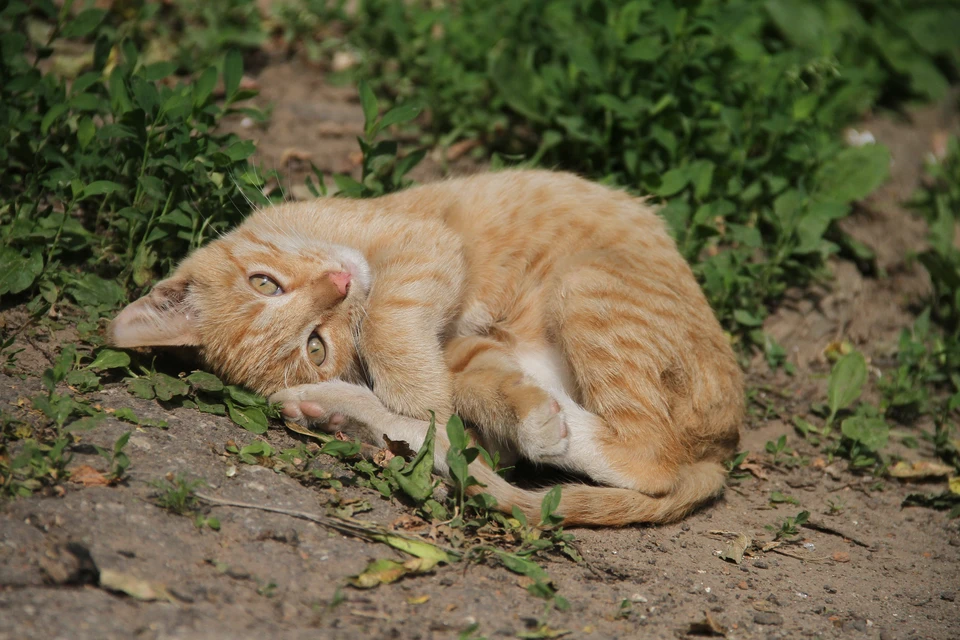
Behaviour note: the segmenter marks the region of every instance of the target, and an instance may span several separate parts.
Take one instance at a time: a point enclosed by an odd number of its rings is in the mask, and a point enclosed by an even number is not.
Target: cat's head
[[[205,362],[225,380],[268,394],[289,386],[357,375],[355,338],[372,281],[366,260],[356,249],[306,240],[293,231],[286,232],[278,226],[267,226],[247,223],[229,234],[193,252],[168,279],[157,283],[149,294],[128,305],[113,321],[108,330],[108,342],[117,347],[196,346]]]

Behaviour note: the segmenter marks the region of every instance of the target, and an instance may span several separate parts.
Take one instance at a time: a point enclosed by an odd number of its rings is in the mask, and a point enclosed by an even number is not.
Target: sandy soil
[[[812,290],[794,292],[764,327],[786,347],[798,374],[770,373],[760,357],[749,366],[749,384],[756,390],[742,449],[752,451],[755,474],[731,483],[725,497],[675,526],[574,531],[585,562],[575,563],[558,556],[543,562],[571,609],[546,611],[544,602],[526,593],[523,580],[499,566],[461,563],[366,592],[342,586],[372,558],[400,557],[386,546],[359,541],[286,515],[224,507],[208,509],[223,524],[219,533],[154,506],[152,482],[172,472],[207,479],[209,493],[221,498],[323,514],[334,493],[260,466],[240,464],[223,452],[226,441],[246,444],[255,438],[226,419],[136,399],[115,383],[89,398],[105,407],[132,407],[139,416],[166,419],[169,428],[138,428],[131,437],[129,481],[114,487],[86,487],[68,482],[64,490],[0,505],[0,638],[453,638],[477,622],[476,637],[512,637],[537,630],[542,622],[572,638],[670,638],[687,636],[707,615],[732,638],[850,637],[891,639],[960,637],[960,524],[935,511],[899,506],[908,492],[941,490],[942,484],[910,485],[853,474],[844,461],[830,462],[795,434],[789,421],[826,397],[824,348],[831,340],[849,339],[877,364],[888,363],[900,329],[912,323],[911,305],[924,295],[928,282],[905,258],[923,244],[924,226],[898,203],[915,188],[932,133],[950,124],[941,110],[927,109],[899,121],[880,116],[863,124],[894,151],[893,180],[843,225],[846,230],[876,250],[884,278],[865,277],[852,263],[836,261],[833,281]],[[234,126],[257,140],[263,162],[302,182],[306,158],[326,172],[356,170],[355,140],[363,121],[353,91],[327,86],[317,71],[294,61],[267,65],[255,79],[274,112],[266,128]],[[30,333],[14,375],[0,375],[0,406],[4,412],[32,419],[18,401],[40,391],[38,376],[59,344],[73,337],[69,328],[48,335],[43,329]],[[813,514],[798,543],[749,554],[739,566],[717,557],[727,542],[715,532],[741,532],[760,545],[774,539],[767,527],[803,509]],[[410,508],[353,484],[349,470],[323,455],[317,461],[345,482],[339,497],[367,499],[373,509],[357,517],[384,524],[399,523]],[[113,571],[163,585],[170,597],[147,603],[97,587],[96,572]],[[83,436],[72,465],[103,466],[90,445],[108,446],[129,427],[113,419]],[[790,468],[773,463],[763,446],[782,435],[810,464]],[[263,438],[278,449],[299,444],[294,435],[275,426]],[[772,490],[793,496],[801,505],[770,506]],[[7,327],[15,326],[23,311],[15,308],[2,312]],[[910,457],[931,458],[930,446],[922,444]],[[437,174],[436,162],[429,162],[419,177]]]

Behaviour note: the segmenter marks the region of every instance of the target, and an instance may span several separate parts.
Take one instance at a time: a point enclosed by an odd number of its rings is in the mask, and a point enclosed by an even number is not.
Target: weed
[[[776,541],[785,538],[792,538],[800,534],[800,527],[808,521],[810,514],[808,511],[802,511],[794,516],[785,518],[775,526],[771,525],[765,525],[766,529],[774,533]]]
[[[98,454],[106,460],[108,464],[108,469],[106,477],[111,483],[115,483],[124,479],[127,469],[130,465],[130,459],[124,451],[131,435],[130,430],[121,435],[115,442],[112,449],[105,449],[95,445]]]
[[[827,500],[828,510],[828,515],[838,515],[843,513],[847,507],[846,503],[843,499],[839,498],[831,498]]]
[[[776,490],[771,492],[770,501],[771,505],[783,504],[785,503],[800,506],[800,500]]]
[[[198,503],[195,494],[196,489],[208,486],[203,479],[188,480],[184,475],[170,473],[163,479],[153,481],[149,484],[158,491],[153,498],[156,505],[178,515],[186,515],[194,512]]]

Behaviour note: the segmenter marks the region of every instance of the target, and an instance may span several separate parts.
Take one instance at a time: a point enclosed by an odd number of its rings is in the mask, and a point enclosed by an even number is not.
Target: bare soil
[[[0,504],[0,640],[35,638],[454,638],[474,622],[483,637],[513,637],[536,630],[542,622],[572,638],[670,638],[687,636],[707,616],[732,639],[826,637],[947,640],[960,637],[960,525],[940,512],[899,506],[909,492],[942,490],[944,482],[908,484],[855,474],[844,461],[829,461],[795,434],[789,420],[826,397],[825,347],[833,340],[848,339],[880,366],[889,365],[899,331],[913,321],[912,311],[929,285],[907,257],[923,245],[925,226],[900,204],[917,186],[932,134],[952,125],[952,115],[931,107],[898,119],[881,115],[862,124],[893,151],[893,180],[844,223],[844,229],[875,250],[882,277],[865,277],[851,262],[834,261],[832,281],[814,289],[793,292],[763,327],[786,347],[797,374],[771,373],[759,356],[749,367],[749,384],[756,390],[742,448],[751,451],[755,475],[732,483],[723,498],[676,525],[574,531],[585,562],[550,557],[543,564],[572,608],[547,612],[544,602],[526,593],[523,579],[494,564],[457,564],[366,592],[343,585],[372,558],[400,558],[387,546],[359,541],[287,515],[227,507],[203,509],[221,520],[221,531],[197,527],[192,518],[172,514],[154,505],[152,482],[174,472],[208,481],[206,492],[220,498],[322,514],[334,494],[261,466],[240,464],[223,453],[227,440],[245,444],[255,437],[223,418],[133,398],[119,383],[89,397],[106,408],[132,407],[139,416],[166,420],[169,428],[136,428],[127,449],[132,461],[127,482],[109,488],[67,483],[62,491]],[[356,171],[355,140],[363,122],[353,91],[327,86],[318,71],[295,61],[269,63],[255,79],[274,112],[266,127],[232,125],[257,140],[262,160],[300,184],[309,160],[325,171]],[[0,377],[1,410],[35,420],[22,399],[41,391],[38,377],[60,345],[76,338],[68,326],[65,330],[25,332],[17,371]],[[715,532],[741,532],[760,545],[774,539],[767,527],[803,509],[813,514],[798,543],[750,553],[739,566],[717,556],[728,542]],[[320,463],[343,481],[342,498],[365,498],[374,508],[358,517],[386,525],[402,523],[410,508],[353,484],[352,474],[334,459],[321,456]],[[96,573],[111,570],[163,586],[169,597],[144,602],[97,586]],[[71,465],[104,466],[90,445],[110,446],[130,426],[112,419],[83,436]],[[763,452],[765,443],[782,435],[809,463],[789,468]],[[263,438],[278,449],[297,445],[297,436],[274,427]],[[770,506],[772,490],[797,498],[801,505]],[[14,308],[2,314],[7,328],[18,326],[24,311]],[[922,442],[919,450],[903,450],[910,459],[932,459],[932,451]],[[435,158],[426,164],[419,178],[440,174]]]

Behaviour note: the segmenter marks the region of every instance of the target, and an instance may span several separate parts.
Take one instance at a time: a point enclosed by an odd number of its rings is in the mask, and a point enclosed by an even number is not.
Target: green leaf
[[[86,367],[89,369],[104,370],[129,367],[131,360],[127,353],[110,349],[102,349],[91,363]]]
[[[153,385],[149,379],[145,378],[133,378],[127,380],[127,388],[130,393],[136,397],[149,400],[155,398],[156,396]]]
[[[408,122],[415,119],[421,112],[421,107],[414,105],[402,105],[387,112],[376,125],[368,136],[374,136],[378,132],[387,128],[393,125]]]
[[[247,430],[257,435],[265,433],[268,429],[268,420],[262,409],[258,407],[242,407],[238,406],[233,402],[227,401],[227,409],[229,417],[237,424]]]
[[[432,415],[424,443],[419,449],[415,458],[411,461],[401,470],[393,473],[394,478],[402,491],[419,503],[431,497],[433,490],[432,472],[434,460],[435,422],[435,417]]]
[[[205,106],[215,87],[217,78],[217,71],[215,67],[208,67],[199,77],[193,86],[193,103],[195,107],[201,107]]]
[[[264,399],[257,394],[235,385],[228,385],[224,388],[231,399],[242,405],[251,406],[264,406],[266,403]]]
[[[214,392],[222,390],[225,387],[218,377],[207,372],[201,371],[194,371],[184,379],[196,389],[201,391]]]
[[[879,144],[869,144],[864,146],[848,148],[842,151],[820,168],[815,175],[815,181],[818,186],[817,193],[822,200],[830,200],[845,203],[862,199],[879,187],[889,177],[890,163],[890,154],[888,148]]]
[[[377,100],[372,90],[366,81],[361,80],[358,86],[359,96],[365,123],[365,134],[369,139],[373,136],[372,132],[375,125],[378,113],[378,109]]]
[[[98,180],[88,184],[82,189],[80,200],[82,200],[93,196],[104,195],[120,192],[124,190],[123,186],[115,182],[107,180]]]
[[[41,121],[41,132],[43,135],[47,135],[53,123],[62,115],[67,111],[68,107],[67,103],[57,103],[52,106],[44,115]]]
[[[43,270],[43,258],[40,251],[36,250],[24,259],[19,251],[9,246],[0,247],[0,296],[10,293],[15,294],[22,292],[30,287]]]
[[[106,15],[105,11],[98,9],[88,9],[81,12],[74,18],[66,22],[61,34],[65,38],[82,38],[91,34],[100,24]]]
[[[843,436],[860,444],[871,452],[877,452],[886,446],[889,438],[889,427],[883,419],[878,417],[852,416],[842,421],[841,428]]]
[[[549,523],[560,503],[561,499],[561,485],[554,485],[544,496],[541,503],[541,516],[540,520],[541,524]]]
[[[361,446],[359,442],[355,441],[350,441],[332,440],[327,442],[321,447],[320,452],[341,459],[354,457],[359,453]]]
[[[691,177],[688,168],[676,168],[668,170],[662,177],[660,186],[652,190],[658,195],[666,197],[671,196],[677,193],[687,186]]]
[[[224,90],[227,101],[231,101],[237,92],[243,75],[243,62],[241,53],[237,49],[232,49],[227,52],[224,60],[223,69],[223,74]]]
[[[175,397],[188,395],[189,391],[188,385],[182,380],[173,377],[163,373],[158,372],[152,375],[153,386],[158,400],[165,401],[170,401]]]
[[[828,403],[830,410],[830,415],[827,422],[831,423],[837,412],[850,406],[861,396],[863,386],[867,378],[867,369],[865,359],[861,353],[855,351],[840,358],[831,371],[828,382]]]

